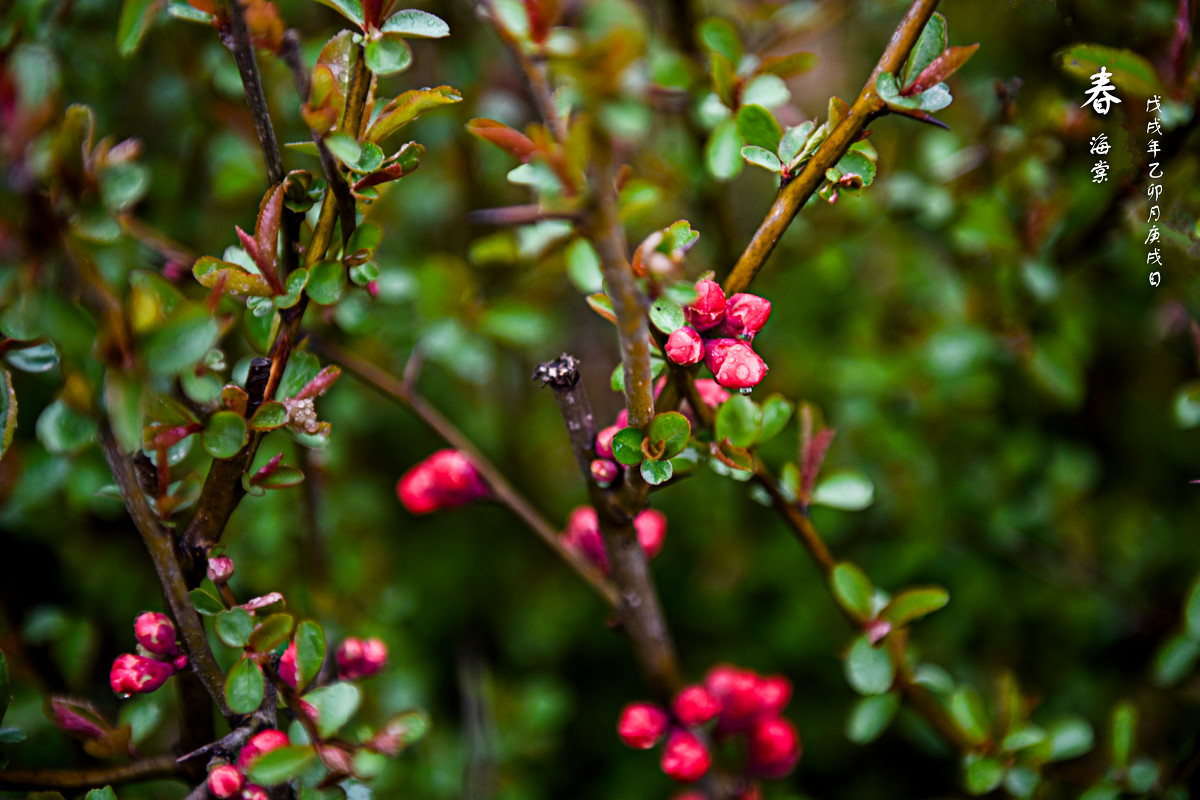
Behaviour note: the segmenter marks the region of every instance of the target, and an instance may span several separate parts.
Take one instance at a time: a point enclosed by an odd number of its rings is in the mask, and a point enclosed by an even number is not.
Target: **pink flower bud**
[[[181,654],[174,657],[171,662],[173,669],[177,672],[186,668],[188,664],[188,659],[186,655]]]
[[[721,325],[719,332],[723,336],[743,338],[749,340],[763,328],[771,313],[771,303],[764,298],[749,293],[737,293],[728,298],[725,308],[725,318]]]
[[[339,647],[335,655],[341,677],[352,680],[370,677],[383,669],[387,662],[388,654],[386,645],[379,639],[375,638],[363,640],[347,637]]]
[[[695,383],[696,388],[701,399],[709,406],[715,408],[727,400],[731,395],[712,379],[698,379]]]
[[[881,619],[873,619],[864,625],[864,630],[871,644],[876,644],[891,632],[893,626],[889,621]]]
[[[51,696],[48,701],[52,722],[63,732],[77,739],[86,740],[99,738],[106,735],[111,728],[101,715],[88,703],[65,697]]]
[[[621,409],[616,416],[614,424],[618,431],[628,426],[628,413],[627,409]]]
[[[758,679],[754,672],[729,665],[719,665],[711,670],[705,680],[705,686],[709,691],[721,704],[720,721],[718,727],[719,733],[743,731],[759,712],[759,703],[756,694]]]
[[[704,350],[703,339],[694,329],[687,327],[682,327],[671,333],[666,343],[665,350],[667,357],[675,363],[687,366],[699,363],[704,357]]]
[[[637,749],[649,749],[659,742],[669,728],[669,719],[665,711],[657,706],[646,703],[633,703],[626,706],[622,711],[617,724],[617,730],[621,739],[627,746]]]
[[[610,571],[610,564],[600,531],[596,511],[592,506],[580,506],[574,510],[568,520],[566,529],[560,536],[560,541],[568,548],[580,553],[589,561],[606,574]]]
[[[683,725],[690,727],[701,725],[716,717],[721,712],[721,702],[704,687],[699,685],[692,685],[684,688],[677,695],[672,705],[675,715]]]
[[[728,389],[748,389],[760,383],[767,370],[766,365],[747,343],[734,339],[709,340],[705,363],[713,373],[718,384]]]
[[[590,465],[591,474],[593,478],[600,487],[605,488],[609,486],[616,480],[619,475],[620,470],[616,462],[605,458],[593,460]]]
[[[242,791],[244,784],[244,774],[232,765],[224,764],[216,767],[209,773],[207,781],[208,787],[213,796],[222,800],[235,797]]]
[[[755,723],[748,736],[749,762],[753,771],[768,777],[777,778],[783,777],[793,770],[800,757],[801,745],[799,733],[791,722],[779,717],[761,719]]]
[[[241,795],[241,800],[269,800],[269,794],[265,788],[256,784],[247,784],[243,789]]]
[[[260,756],[279,748],[287,746],[291,743],[286,733],[273,729],[267,729],[255,735],[242,747],[237,759],[237,767],[244,771]]]
[[[596,436],[595,453],[598,458],[609,459],[613,458],[612,442],[615,435],[621,428],[616,425],[612,425],[601,430]]]
[[[296,663],[297,655],[297,649],[294,640],[285,651],[279,663],[278,671],[280,679],[296,690],[298,680]]]
[[[147,651],[156,655],[173,656],[179,652],[176,642],[176,631],[172,622],[166,615],[156,612],[145,612],[136,619],[134,627],[135,636],[139,644]]]
[[[676,781],[685,782],[693,782],[700,779],[708,770],[711,765],[711,754],[701,741],[690,732],[683,730],[675,730],[671,734],[663,751],[660,763],[664,773]]]
[[[465,453],[450,448],[436,452],[404,474],[397,484],[397,495],[410,513],[421,514],[462,505],[487,497],[491,493],[478,470]]]
[[[667,522],[666,516],[660,511],[653,509],[645,509],[635,517],[634,524],[638,541],[645,552],[647,560],[653,560],[660,552],[665,541]]]
[[[325,766],[332,772],[348,774],[353,773],[353,755],[345,750],[333,745],[317,745],[318,754]]]
[[[227,583],[234,571],[234,563],[233,559],[225,556],[210,558],[208,563],[207,576],[213,583],[219,585]]]
[[[701,280],[695,286],[698,296],[697,300],[684,308],[685,318],[688,324],[697,331],[707,330],[721,322],[724,316],[726,301],[725,295],[719,284],[711,280]]]
[[[757,783],[752,783],[740,792],[737,796],[737,800],[762,800],[762,793],[761,786]]]
[[[119,694],[148,693],[159,689],[174,672],[171,665],[143,656],[132,654],[123,654],[114,661],[110,673],[110,684],[114,692]]]
[[[302,699],[301,698],[298,702],[301,709],[311,720],[315,722],[319,721],[319,710],[310,703]]]
[[[759,714],[765,716],[778,716],[790,699],[792,694],[792,683],[784,676],[768,676],[758,678],[754,691]]]

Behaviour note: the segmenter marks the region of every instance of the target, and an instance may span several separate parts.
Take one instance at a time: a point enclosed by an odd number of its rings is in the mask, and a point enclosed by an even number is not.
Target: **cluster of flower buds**
[[[138,642],[138,652],[123,654],[115,659],[110,671],[110,684],[113,691],[119,694],[150,693],[161,687],[171,675],[187,666],[187,657],[179,650],[174,624],[166,615],[156,612],[145,612],[138,617],[134,626],[135,636]]]
[[[268,793],[262,786],[246,782],[246,772],[255,760],[267,753],[290,744],[289,738],[283,731],[268,729],[253,736],[240,750],[235,764],[222,764],[215,767],[209,772],[207,782],[208,788],[213,797],[223,800],[234,798],[241,800],[268,800]]]
[[[358,680],[373,676],[379,672],[386,666],[388,658],[388,648],[382,640],[374,638],[364,640],[348,637],[336,648],[335,655],[340,678],[348,680]],[[297,654],[296,644],[293,640],[280,659],[278,670],[280,679],[296,690],[303,688],[298,685]],[[309,715],[315,717],[315,711]]]
[[[720,664],[710,671],[703,685],[687,686],[676,695],[669,710],[647,703],[632,703],[623,710],[618,723],[618,734],[628,746],[648,750],[665,740],[660,763],[665,774],[679,782],[693,782],[700,779],[712,765],[712,755],[697,731],[704,726],[717,741],[740,735],[746,737],[746,773],[753,777],[782,778],[793,770],[800,757],[801,743],[798,730],[780,714],[791,697],[791,683],[783,676],[761,676],[752,671]]]
[[[768,368],[752,347],[752,340],[767,322],[771,311],[771,303],[760,296],[738,292],[727,299],[720,285],[711,280],[701,280],[696,285],[697,299],[684,309],[688,325],[673,332],[668,339],[665,350],[668,358],[681,365],[693,365],[704,361],[721,387],[746,392],[762,381]]]
[[[611,567],[599,528],[597,512],[590,506],[581,506],[574,510],[568,520],[566,529],[558,535],[564,546],[581,554],[604,573],[608,574]],[[634,525],[638,541],[645,553],[647,560],[653,560],[660,552],[665,542],[667,519],[662,512],[652,509],[645,509],[634,518]]]
[[[465,453],[452,449],[445,449],[436,452],[413,467],[401,477],[397,484],[397,496],[411,514],[423,514],[466,504],[490,496],[490,490],[475,465]]]

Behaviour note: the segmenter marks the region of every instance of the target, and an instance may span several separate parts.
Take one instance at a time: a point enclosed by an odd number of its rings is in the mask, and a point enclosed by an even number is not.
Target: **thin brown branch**
[[[183,777],[185,773],[171,754],[138,760],[121,766],[103,766],[75,769],[0,770],[0,789],[8,791],[43,790],[77,791],[111,785],[118,785],[164,778]]]
[[[873,119],[886,112],[886,105],[875,90],[876,77],[885,72],[895,72],[901,68],[937,5],[939,0],[915,0],[894,32],[888,45],[847,115],[834,129],[797,176],[783,187],[747,246],[724,282],[724,288],[727,294],[745,291],[763,266],[780,238],[800,210],[825,179],[825,171],[837,163]]]
[[[556,529],[507,481],[503,475],[456,426],[428,402],[414,387],[356,355],[333,344],[309,335],[308,348],[323,358],[340,366],[383,395],[407,408],[435,434],[450,446],[468,454],[498,501],[507,507],[519,518],[553,551],[578,573],[609,606],[616,606],[618,601],[615,589],[589,562],[574,551],[564,547],[558,538]]]
[[[492,0],[483,0],[483,7],[498,36],[514,58],[525,77],[540,115],[546,123],[552,135],[560,142],[564,142],[567,134],[567,123],[560,115],[554,102],[547,69],[545,57],[541,54],[531,55],[527,53],[521,41],[504,24],[494,7]]]
[[[284,179],[284,173],[280,153],[269,112],[253,47],[245,21],[243,9],[237,0],[232,0],[228,3],[230,24],[221,33],[224,44],[232,53],[239,72],[256,136],[263,152],[270,184],[277,185]]]
[[[580,217],[577,212],[567,211],[548,211],[544,209],[537,203],[474,210],[467,213],[468,221],[474,224],[481,225],[509,226],[531,224],[547,220],[576,220]]]
[[[773,507],[780,513],[826,577],[833,571],[836,561],[816,530],[811,520],[807,514],[781,494],[775,480],[763,465],[759,462],[754,475],[755,482],[767,492],[771,499]]]

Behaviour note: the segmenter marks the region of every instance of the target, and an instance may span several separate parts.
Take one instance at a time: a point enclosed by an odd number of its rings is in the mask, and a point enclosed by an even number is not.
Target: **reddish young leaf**
[[[945,50],[926,67],[909,86],[905,87],[900,93],[903,96],[912,96],[927,90],[946,79],[965,64],[978,48],[978,44],[967,46],[950,47]]]
[[[255,261],[264,275],[281,294],[284,290],[277,271],[277,250],[285,184],[281,182],[266,194],[261,205],[255,228],[255,243],[257,247],[257,257]]]
[[[419,162],[412,164],[410,168],[406,170],[409,164],[398,162],[368,174],[354,184],[353,190],[357,192],[370,187],[395,180],[410,174],[419,166]]]
[[[530,36],[534,43],[541,45],[545,43],[550,30],[558,19],[560,11],[560,3],[556,0],[523,0],[529,24]]]
[[[537,146],[529,137],[518,131],[497,121],[489,119],[473,119],[466,124],[469,132],[483,139],[492,143],[524,162],[528,161],[537,150]]]
[[[824,428],[813,436],[801,454],[802,461],[801,476],[800,499],[805,505],[809,502],[815,482],[828,450],[837,432],[831,428]]]

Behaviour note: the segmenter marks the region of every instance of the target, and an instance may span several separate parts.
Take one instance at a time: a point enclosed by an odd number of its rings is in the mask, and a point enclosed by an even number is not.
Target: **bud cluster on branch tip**
[[[340,677],[353,680],[369,677],[381,671],[387,663],[388,653],[386,645],[380,640],[375,638],[363,640],[348,637],[338,647],[335,655]]]
[[[611,566],[600,530],[597,513],[592,506],[576,507],[569,518],[566,529],[558,535],[560,542],[567,548],[580,554],[607,575]],[[637,538],[648,560],[653,560],[661,551],[665,541],[667,521],[663,513],[654,509],[645,509],[634,518],[634,526]]]
[[[696,284],[697,300],[684,309],[687,326],[676,330],[669,337],[665,348],[667,357],[676,363],[687,366],[696,364],[703,360],[719,385],[728,389],[748,391],[762,380],[768,368],[751,346],[752,339],[763,328],[770,316],[771,303],[763,298],[749,293],[737,293],[727,299],[719,284],[711,280],[701,280]]]
[[[234,569],[234,562],[232,558],[225,556],[209,558],[207,572],[208,579],[218,586],[227,583],[232,576]]]
[[[414,514],[422,514],[466,504],[490,496],[490,490],[476,467],[467,454],[454,449],[445,449],[436,452],[413,467],[401,477],[397,484],[397,495],[408,511]]]
[[[122,654],[115,659],[110,670],[110,686],[114,692],[119,694],[150,693],[161,687],[171,675],[187,666],[187,659],[178,646],[174,624],[166,615],[156,612],[145,612],[135,620],[134,630],[139,652]]]
[[[290,745],[290,740],[286,734],[279,730],[267,729],[253,736],[241,749],[238,754],[236,765],[222,764],[209,771],[207,782],[208,789],[213,796],[222,800],[233,798],[240,800],[268,800],[268,793],[262,786],[246,782],[245,773],[256,759],[274,750]]]
[[[690,685],[679,691],[671,704],[670,711],[649,703],[633,703],[623,709],[617,724],[619,737],[630,747],[647,750],[665,740],[660,763],[665,775],[682,782],[693,782],[703,776],[711,766],[712,756],[708,746],[696,733],[704,726],[717,742],[744,735],[746,758],[744,770],[748,779],[783,777],[793,770],[800,757],[801,747],[799,733],[792,723],[779,715],[791,697],[791,683],[781,676],[760,676],[752,671],[721,664],[710,671],[703,685]],[[757,787],[750,782],[741,797],[758,797]]]

